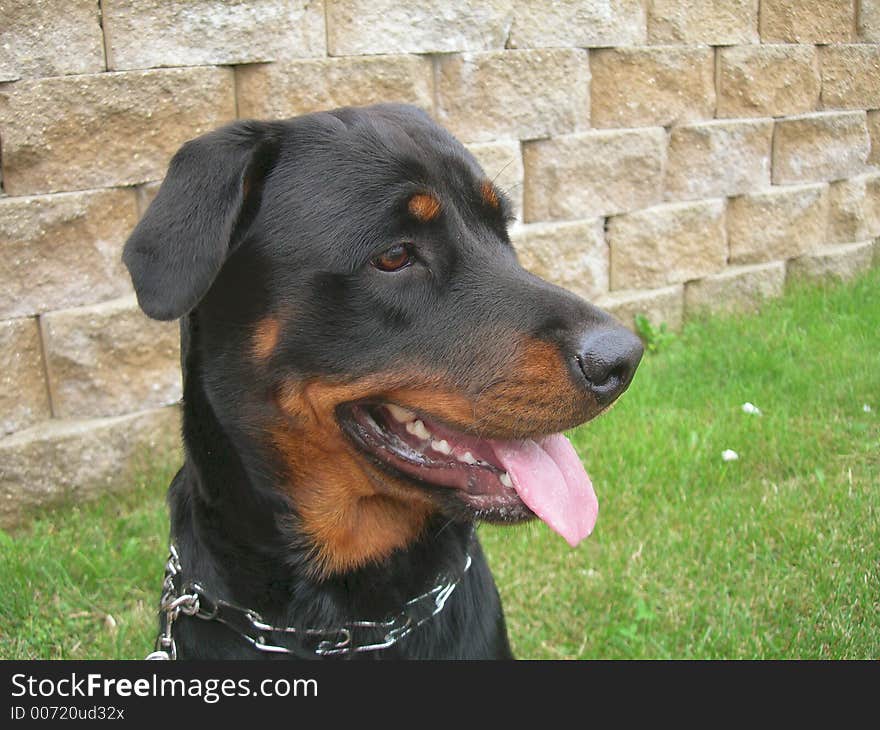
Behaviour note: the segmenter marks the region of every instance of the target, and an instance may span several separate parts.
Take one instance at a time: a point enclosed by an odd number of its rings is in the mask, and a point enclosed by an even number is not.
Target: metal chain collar
[[[172,544],[169,549],[160,601],[160,629],[153,652],[146,656],[147,660],[177,660],[177,649],[173,634],[173,623],[182,615],[221,622],[234,630],[255,649],[263,653],[296,654],[300,652],[270,642],[272,634],[295,635],[304,640],[318,641],[315,645],[306,649],[321,657],[375,651],[390,647],[441,612],[447,601],[471,566],[472,561],[469,553],[461,574],[453,580],[445,578],[431,589],[406,602],[399,613],[383,621],[353,621],[334,629],[318,629],[294,627],[278,627],[267,624],[257,612],[214,597],[196,582],[191,581],[177,589],[175,579],[183,572],[176,547]],[[358,635],[365,630],[380,630],[383,637],[371,643],[357,643]]]

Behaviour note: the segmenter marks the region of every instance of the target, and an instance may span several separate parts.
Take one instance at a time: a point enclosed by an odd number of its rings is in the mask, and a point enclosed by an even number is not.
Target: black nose
[[[639,338],[624,327],[616,327],[590,331],[583,339],[576,360],[589,391],[593,394],[600,406],[604,407],[613,402],[629,385],[643,354],[643,346]]]

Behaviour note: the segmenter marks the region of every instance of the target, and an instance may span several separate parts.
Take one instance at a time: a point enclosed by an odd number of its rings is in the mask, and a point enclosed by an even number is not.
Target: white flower
[[[721,456],[723,461],[727,462],[736,460],[739,458],[737,453],[732,450],[728,449],[723,451]]]
[[[761,410],[756,406],[749,402],[747,402],[742,405],[742,411],[747,414],[758,415],[762,415]]]
[[[867,404],[863,404],[862,408],[863,412],[868,413],[872,411],[872,410],[871,406]]]

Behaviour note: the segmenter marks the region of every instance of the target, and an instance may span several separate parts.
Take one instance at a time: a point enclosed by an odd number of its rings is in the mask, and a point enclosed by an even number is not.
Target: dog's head
[[[538,515],[574,544],[591,531],[598,510],[595,495],[577,456],[560,432],[593,418],[628,387],[643,351],[638,339],[593,305],[522,270],[507,235],[510,204],[464,147],[420,110],[408,106],[380,105],[308,115],[280,122],[239,122],[189,142],[178,152],[157,195],[127,243],[124,254],[142,309],[153,318],[172,319],[188,315],[197,321],[199,384],[233,442],[266,455],[324,572],[342,571],[379,559],[416,538],[434,512],[453,518],[516,522]]]

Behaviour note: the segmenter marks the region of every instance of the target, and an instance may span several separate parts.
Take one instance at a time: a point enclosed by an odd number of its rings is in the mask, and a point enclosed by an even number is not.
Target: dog
[[[309,114],[282,121],[239,121],[189,141],[174,156],[158,193],[125,244],[123,256],[142,310],[156,320],[180,319],[184,464],[169,486],[172,549],[160,604],[159,658],[511,659],[512,655],[500,598],[473,526],[479,522],[515,524],[538,516],[573,545],[592,531],[598,506],[590,480],[563,432],[602,413],[628,387],[642,355],[641,340],[599,308],[521,268],[508,235],[512,206],[463,145],[422,111],[408,105],[384,104]]]

